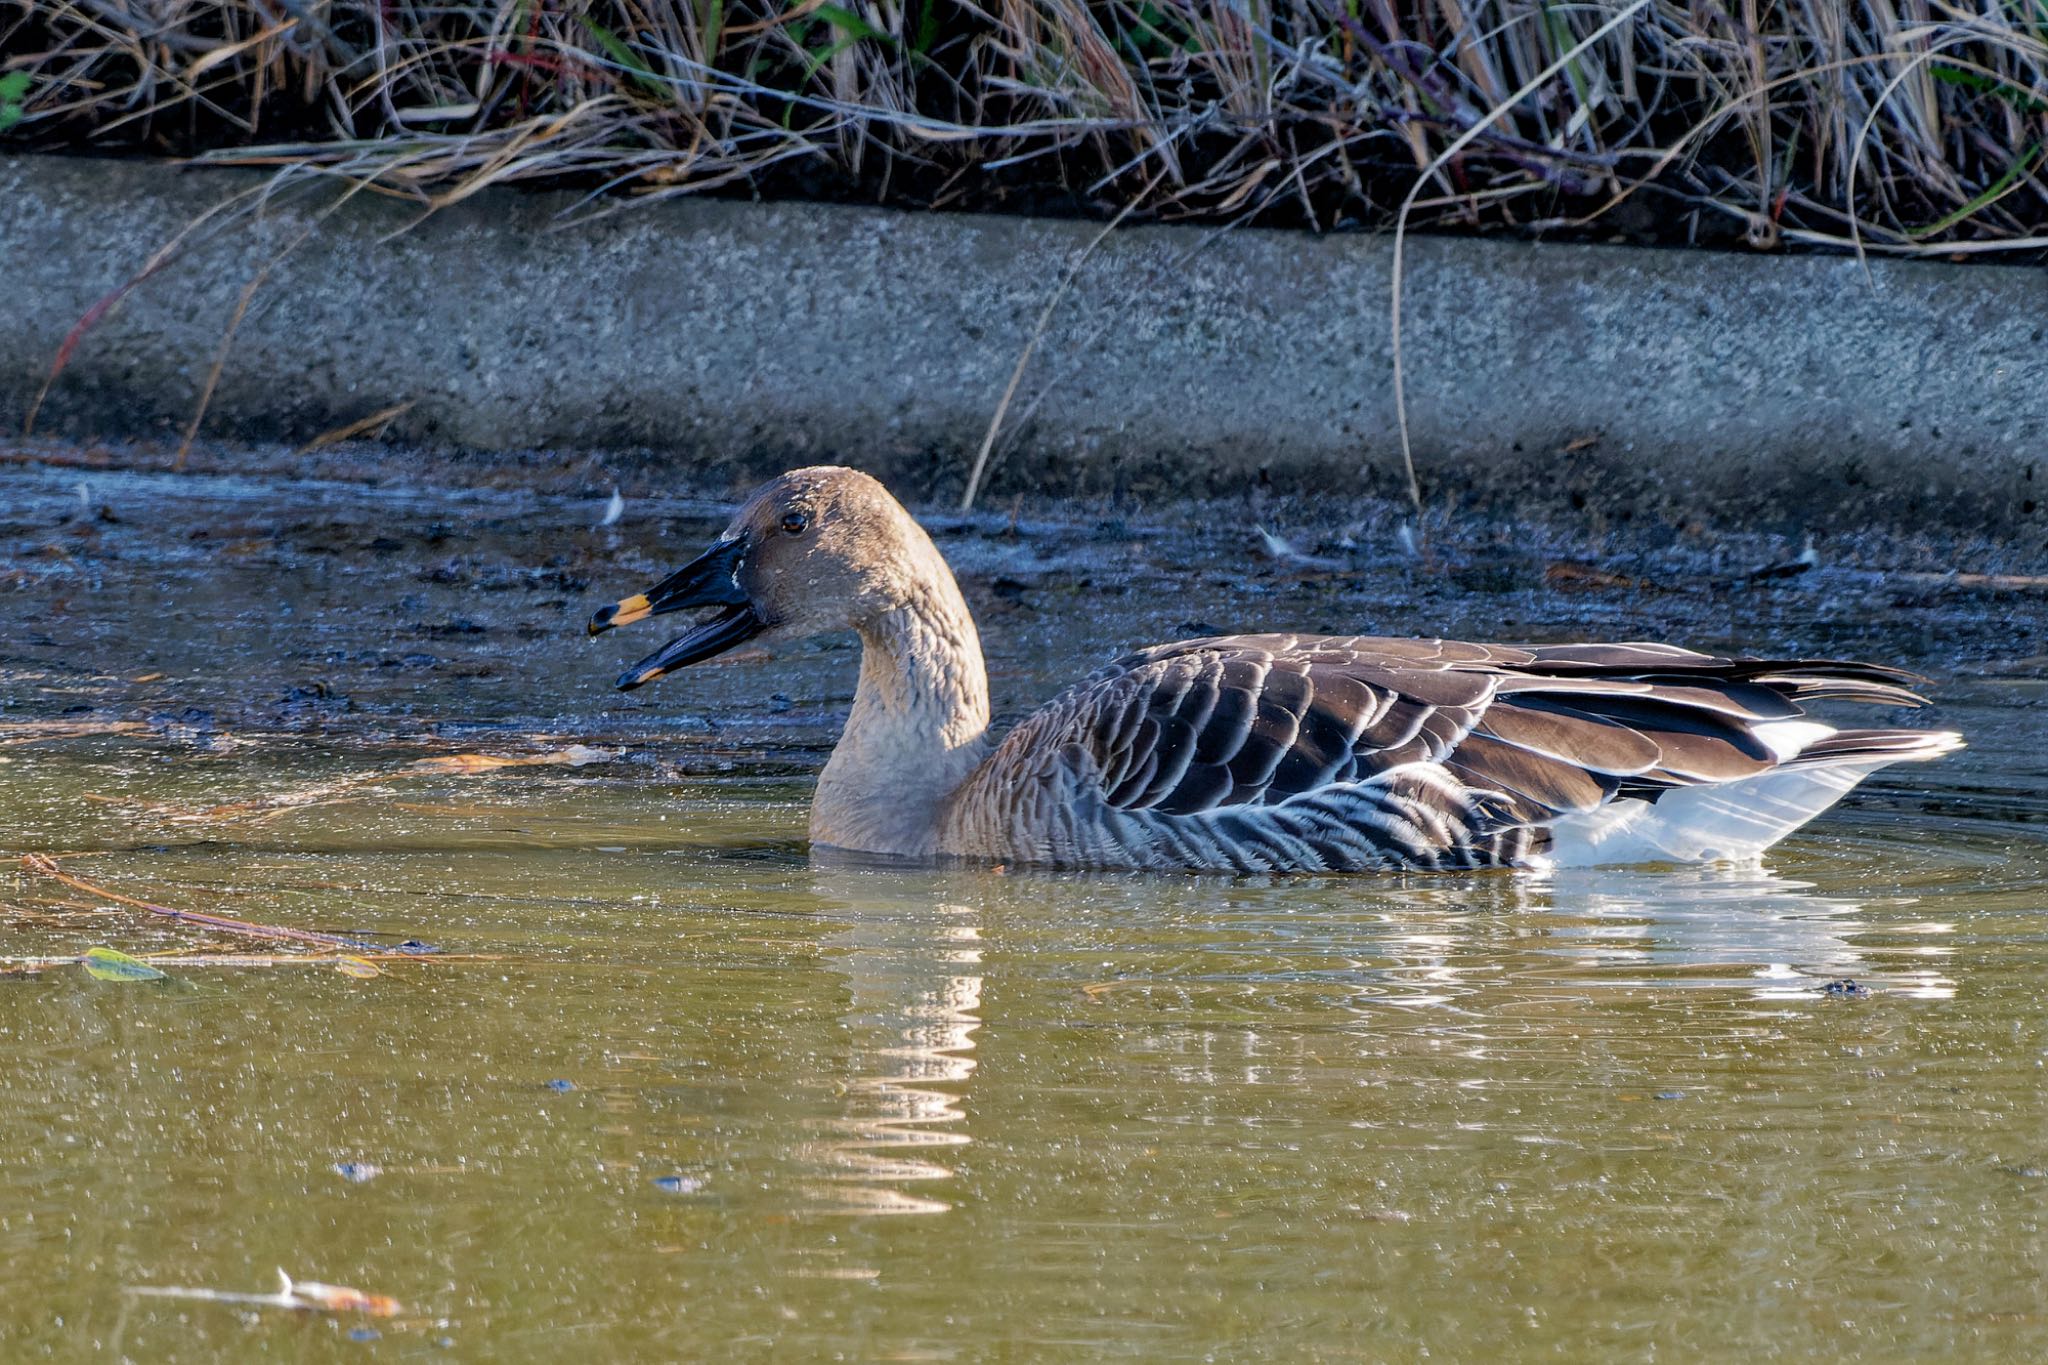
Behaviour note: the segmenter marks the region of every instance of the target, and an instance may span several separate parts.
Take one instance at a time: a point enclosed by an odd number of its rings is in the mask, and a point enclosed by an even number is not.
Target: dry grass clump
[[[2039,247],[2048,224],[2048,0],[1651,0],[1543,81],[1536,77],[1630,6],[1620,0],[500,0],[0,0],[0,125],[8,142],[193,154],[210,163],[314,167],[438,206],[498,182],[546,182],[647,197],[728,187],[929,205],[1110,213],[1333,226],[1383,224],[1414,189],[1413,223],[1664,240],[1847,243],[1904,251]]]

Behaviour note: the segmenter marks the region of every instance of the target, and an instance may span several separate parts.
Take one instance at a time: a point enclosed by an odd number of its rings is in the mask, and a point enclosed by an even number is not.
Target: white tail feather
[[[1551,866],[1565,867],[1658,862],[1747,861],[1753,858],[1831,806],[1869,774],[1894,762],[1934,759],[1962,747],[1962,737],[1952,732],[1927,732],[1924,744],[1882,755],[1776,768],[1754,776],[1724,783],[1677,788],[1663,792],[1655,802],[1632,798],[1616,799],[1593,811],[1562,818],[1551,825],[1552,844],[1546,855]],[[1801,737],[1800,748],[1833,732],[1829,727],[1812,726],[1823,733]]]
[[[1751,733],[1770,749],[1775,760],[1781,764],[1795,756],[1806,747],[1816,741],[1836,733],[1836,727],[1806,720],[1787,720],[1760,723],[1751,727]]]

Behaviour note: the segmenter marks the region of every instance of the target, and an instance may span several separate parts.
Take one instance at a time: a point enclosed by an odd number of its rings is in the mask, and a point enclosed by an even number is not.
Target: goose
[[[1804,704],[1826,700],[1918,707],[1914,674],[1870,663],[1712,656],[1661,643],[1497,645],[1445,640],[1276,634],[1217,636],[1144,648],[1101,667],[994,738],[980,637],[952,572],[929,536],[877,479],[847,467],[810,467],[785,473],[754,492],[704,554],[654,586],[595,613],[591,635],[665,613],[710,608],[712,613],[617,678],[626,691],[750,641],[785,641],[851,628],[863,645],[856,694],[842,734],[817,782],[808,824],[812,844],[865,854],[1096,869],[1309,873],[1749,860],[1822,811],[1880,766],[1947,755],[1964,743],[1957,732],[1836,728],[1808,717]]]

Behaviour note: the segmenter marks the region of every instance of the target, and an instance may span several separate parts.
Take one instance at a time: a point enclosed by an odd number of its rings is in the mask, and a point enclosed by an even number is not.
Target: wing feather
[[[1496,791],[1510,798],[1518,817],[1534,824],[1566,813],[1594,809],[1614,793],[1619,784],[1612,776],[1598,775],[1570,762],[1508,744],[1482,733],[1469,737],[1444,765],[1470,787]]]
[[[1569,710],[1525,707],[1506,701],[1488,710],[1480,729],[1485,736],[1537,755],[1609,775],[1638,775],[1657,767],[1663,755],[1658,743],[1638,730],[1596,714],[1576,713]]]
[[[1754,728],[1803,716],[1801,703],[1821,697],[1917,705],[1908,674],[1872,665],[1827,661],[1726,659],[1656,643],[1514,646],[1428,640],[1262,635],[1195,640],[1143,651],[1108,665],[1025,720],[990,762],[1055,784],[1028,813],[1010,801],[1016,817],[1062,825],[1049,835],[1064,847],[1083,837],[1123,844],[1127,862],[1250,868],[1478,865],[1540,853],[1551,821],[1597,808],[1619,794],[1654,798],[1666,789],[1736,780],[1777,767],[1780,759]],[[1110,814],[1077,815],[1075,799]]]

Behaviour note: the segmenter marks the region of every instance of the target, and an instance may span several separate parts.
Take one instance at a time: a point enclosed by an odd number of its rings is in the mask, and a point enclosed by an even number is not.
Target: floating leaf
[[[335,963],[336,970],[348,976],[360,979],[369,979],[383,975],[382,969],[375,964],[362,958],[350,956],[342,956]]]
[[[119,981],[135,981],[164,979],[166,974],[136,958],[106,947],[94,947],[84,954],[80,960],[91,977],[98,980]]]

